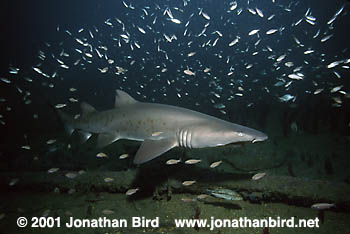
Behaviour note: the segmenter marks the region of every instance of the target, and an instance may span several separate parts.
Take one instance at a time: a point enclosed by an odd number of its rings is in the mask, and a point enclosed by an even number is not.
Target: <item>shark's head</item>
[[[237,131],[236,129],[235,134],[239,137],[241,142],[249,142],[256,143],[254,142],[264,141],[268,139],[268,136],[264,133],[254,129],[238,125],[241,128]]]
[[[223,123],[214,123],[206,124],[199,126],[197,126],[192,130],[196,130],[187,135],[187,142],[191,141],[191,147],[194,148],[212,147],[225,145],[233,143],[242,142],[250,142],[254,143],[260,141],[264,141],[269,138],[267,135],[259,131],[250,128],[235,124],[225,122]]]

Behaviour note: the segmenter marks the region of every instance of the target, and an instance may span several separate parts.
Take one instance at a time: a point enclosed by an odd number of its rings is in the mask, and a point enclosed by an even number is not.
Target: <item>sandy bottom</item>
[[[193,219],[196,215],[201,219],[206,219],[210,221],[212,216],[216,219],[238,219],[243,216],[252,219],[260,219],[269,217],[276,218],[286,218],[295,217],[295,220],[302,219],[314,219],[318,216],[318,212],[309,208],[296,207],[278,203],[258,204],[252,204],[246,201],[228,201],[208,196],[204,201],[186,202],[182,201],[183,198],[196,198],[196,196],[188,194],[173,194],[169,201],[164,200],[156,201],[149,198],[133,200],[123,194],[100,193],[96,194],[84,194],[76,193],[70,194],[48,193],[34,193],[10,194],[1,194],[2,205],[0,211],[6,215],[0,220],[0,233],[7,233],[112,233],[243,233],[264,233],[262,228],[238,228],[226,227],[216,228],[212,231],[208,228],[176,228],[174,219]],[[342,234],[350,232],[350,214],[338,213],[326,210],[324,217],[324,223],[318,228],[269,228],[269,233],[325,233]],[[97,219],[102,216],[111,219],[127,219],[127,227],[71,228],[66,228],[64,223],[69,222],[70,217],[77,219]],[[45,215],[60,219],[61,227],[47,228],[32,227],[18,228],[16,224],[17,217],[26,217],[32,225],[31,217]],[[152,227],[144,228],[132,227],[132,217],[142,217],[153,219],[159,216],[159,227]]]

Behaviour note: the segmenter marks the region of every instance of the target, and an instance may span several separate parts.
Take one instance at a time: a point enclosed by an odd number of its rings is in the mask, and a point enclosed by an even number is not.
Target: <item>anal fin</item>
[[[81,144],[86,142],[92,135],[91,133],[79,130],[76,132],[78,132],[77,134],[79,138],[80,139],[78,139]]]
[[[173,148],[177,146],[177,144],[176,139],[171,137],[172,138],[166,138],[159,140],[151,140],[147,139],[142,143],[135,156],[134,161],[135,164],[141,164],[151,160],[157,157]]]
[[[92,135],[91,133],[80,130],[74,130],[74,131],[71,135],[71,141],[78,144],[82,144],[86,142]]]

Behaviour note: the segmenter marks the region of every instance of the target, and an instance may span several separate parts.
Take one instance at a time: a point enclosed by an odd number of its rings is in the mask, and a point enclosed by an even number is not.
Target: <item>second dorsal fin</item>
[[[96,109],[91,105],[85,102],[82,102],[81,105],[82,115],[90,114],[91,113],[96,112]]]

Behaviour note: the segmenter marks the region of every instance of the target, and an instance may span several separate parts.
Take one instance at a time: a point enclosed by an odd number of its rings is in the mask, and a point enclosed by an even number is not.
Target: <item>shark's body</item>
[[[115,108],[107,111],[97,112],[93,107],[86,103],[82,103],[82,116],[76,120],[60,110],[59,115],[65,124],[66,129],[70,134],[73,130],[77,130],[89,137],[92,133],[99,134],[97,141],[99,146],[102,147],[120,139],[128,139],[132,140],[143,141],[142,145],[136,154],[134,161],[137,164],[143,163],[161,155],[174,147],[179,146],[189,148],[195,148],[214,147],[231,143],[249,141],[253,142],[266,140],[267,136],[263,133],[253,129],[225,121],[202,113],[179,107],[160,104],[138,102],[126,93],[117,89]]]

